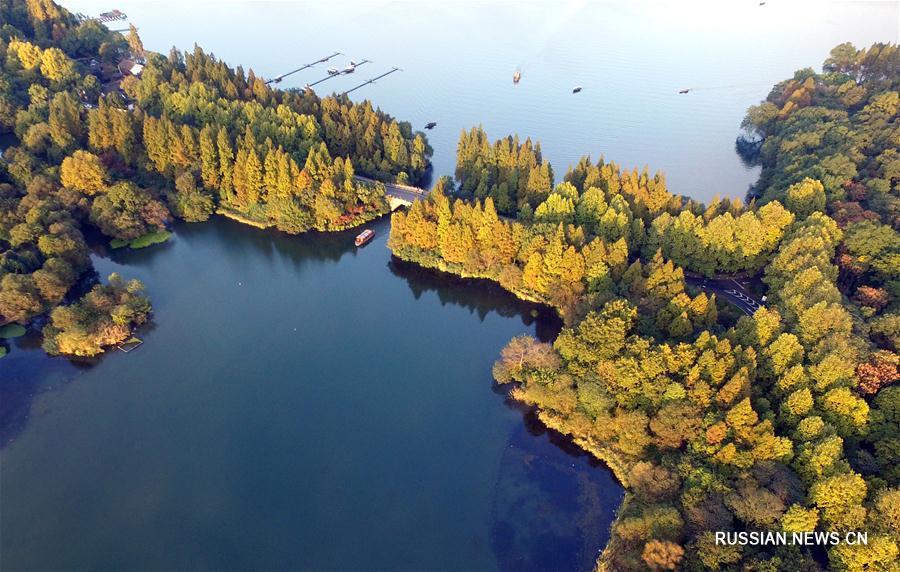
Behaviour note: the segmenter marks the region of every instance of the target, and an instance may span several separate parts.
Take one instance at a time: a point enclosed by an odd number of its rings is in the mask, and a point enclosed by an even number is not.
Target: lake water
[[[289,237],[220,220],[200,225],[178,225],[173,242],[142,251],[97,252],[94,265],[101,276],[113,271],[144,280],[154,304],[154,324],[139,333],[146,343],[128,355],[115,351],[92,364],[45,358],[33,338],[18,339],[0,363],[0,550],[3,569],[426,569],[587,570],[604,543],[622,493],[608,471],[546,432],[491,384],[490,366],[505,342],[521,332],[552,340],[559,321],[483,282],[458,281],[392,262],[385,245],[389,221],[378,221],[375,241],[356,251],[351,233]],[[539,139],[559,175],[583,153],[666,170],[672,190],[706,200],[717,194],[741,195],[757,175],[735,156],[732,145],[745,109],[796,68],[820,64],[833,44],[896,40],[897,3],[791,3],[772,1],[719,4],[659,4],[415,3],[116,2],[66,2],[71,10],[94,13],[116,7],[128,13],[150,49],[190,48],[195,41],[228,61],[270,77],[337,50],[376,62],[321,85],[341,92],[395,65],[405,70],[357,92],[403,120],[440,123],[430,134],[436,174],[452,173],[459,130],[481,122],[494,138],[513,131]],[[284,80],[283,87],[300,86],[325,74],[309,69]],[[524,74],[518,87],[510,81],[516,67]]]
[[[129,354],[113,351],[96,363],[75,365],[42,357],[31,339],[18,339],[0,365],[3,451],[0,455],[0,548],[4,569],[289,569],[506,570],[587,569],[608,537],[608,527],[623,493],[607,470],[569,448],[557,445],[492,385],[490,367],[506,341],[523,332],[551,340],[560,322],[540,308],[519,302],[488,283],[459,281],[392,262],[385,244],[390,221],[375,223],[376,239],[361,250],[352,246],[353,232],[327,236],[289,237],[220,220],[200,225],[179,225],[173,242],[153,249],[98,254],[94,264],[102,275],[115,271],[144,280],[154,301],[154,326],[139,333],[146,343]]]

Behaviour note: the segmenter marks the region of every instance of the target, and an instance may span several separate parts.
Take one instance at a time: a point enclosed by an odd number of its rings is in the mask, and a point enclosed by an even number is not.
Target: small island
[[[87,294],[71,305],[59,306],[52,311],[48,325],[43,329],[44,349],[51,355],[93,356],[103,352],[106,348],[121,344],[130,339],[133,328],[146,322],[151,310],[149,299],[142,294],[144,286],[140,281],[132,280],[126,283],[116,274],[111,274],[106,285],[96,285]]]

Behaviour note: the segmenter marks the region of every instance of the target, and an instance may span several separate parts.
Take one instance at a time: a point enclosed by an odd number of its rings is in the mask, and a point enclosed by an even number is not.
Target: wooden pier
[[[305,88],[311,88],[316,85],[320,84],[331,79],[344,75],[348,75],[348,74],[353,72],[342,70],[335,74],[331,74],[326,77],[316,81],[312,83],[306,84]],[[357,63],[353,66],[353,70],[367,63],[373,63],[369,60],[365,59]]]
[[[127,15],[116,8],[108,12],[104,12],[95,17],[89,16],[79,13],[75,16],[81,21],[94,20],[103,23],[118,21],[123,21],[127,19]]]
[[[277,83],[281,82],[286,77],[314,66],[320,63],[324,63],[337,56],[342,55],[340,52],[336,52],[328,56],[302,66],[298,68],[285,73],[267,81],[266,84]]]
[[[368,80],[363,83],[348,90],[341,95],[346,95],[350,93],[367,85],[375,83],[378,80],[397,71],[403,71],[399,68],[395,67],[389,71]]]

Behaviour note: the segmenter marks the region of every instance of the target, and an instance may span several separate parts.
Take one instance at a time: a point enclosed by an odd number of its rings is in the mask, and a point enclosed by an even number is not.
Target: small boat
[[[355,237],[355,245],[358,247],[362,246],[371,240],[375,235],[374,231],[370,229],[367,229]]]
[[[678,94],[685,94],[689,93],[690,89],[691,88],[687,88],[685,89],[679,90]]]
[[[340,71],[336,68],[332,67],[327,69],[327,73],[330,75],[336,75],[340,73]]]
[[[521,72],[517,70],[514,74],[513,77],[513,82],[514,84],[518,84],[521,78]]]
[[[341,73],[345,74],[349,74],[354,72],[356,67],[355,65],[351,65],[344,68]]]
[[[425,125],[425,129],[432,129],[438,124],[435,122],[430,122]]]
[[[575,86],[572,91],[573,94],[576,94],[582,91],[582,86],[578,85],[580,86]]]

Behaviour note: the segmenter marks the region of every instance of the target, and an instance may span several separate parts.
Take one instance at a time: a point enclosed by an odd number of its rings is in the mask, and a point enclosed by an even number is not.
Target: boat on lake
[[[518,70],[514,72],[513,78],[513,82],[514,84],[518,84],[521,78],[521,74]]]
[[[430,122],[425,125],[425,129],[432,129],[438,124],[435,122]]]
[[[575,86],[572,91],[573,95],[582,91],[582,86],[578,85],[580,86]]]
[[[371,240],[375,235],[374,231],[370,229],[367,229],[355,237],[355,246],[359,247],[365,244]]]

